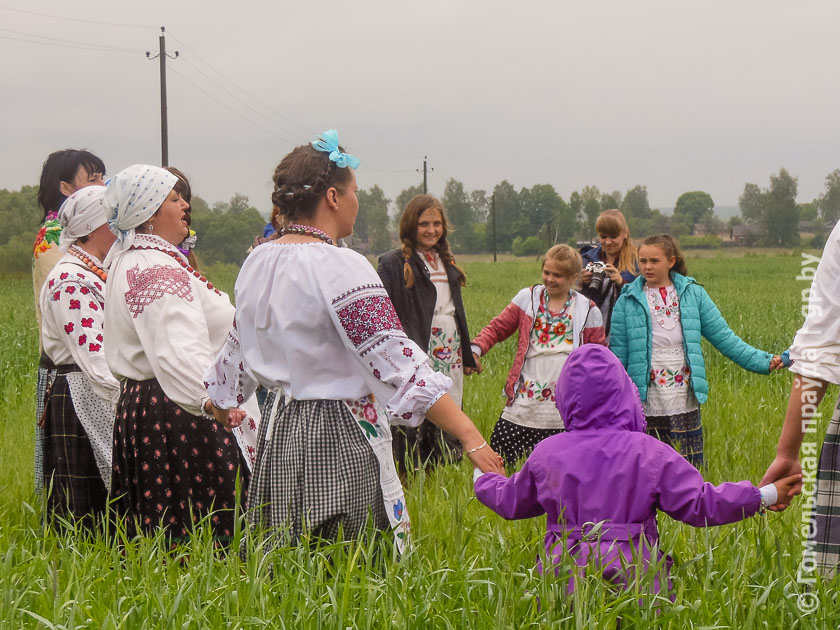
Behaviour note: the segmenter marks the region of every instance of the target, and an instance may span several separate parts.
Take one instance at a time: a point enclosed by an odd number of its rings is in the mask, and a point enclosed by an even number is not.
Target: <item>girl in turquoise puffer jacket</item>
[[[745,369],[764,374],[783,366],[782,358],[754,348],[738,337],[729,327],[720,312],[703,287],[686,275],[685,261],[673,238],[667,234],[645,238],[639,250],[639,263],[642,275],[623,289],[613,311],[610,346],[638,388],[644,407],[648,432],[667,443],[677,446],[686,459],[699,469],[703,463],[703,441],[700,406],[707,399],[708,385],[701,347],[701,336],[705,338],[723,354]]]

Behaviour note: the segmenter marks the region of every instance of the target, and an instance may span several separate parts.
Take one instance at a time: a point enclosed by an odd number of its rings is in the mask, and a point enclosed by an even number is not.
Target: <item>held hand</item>
[[[774,355],[771,359],[769,366],[769,371],[773,371],[782,368],[784,364],[782,359],[780,355]]]
[[[791,502],[794,496],[800,494],[802,475],[797,473],[778,480],[774,482],[778,494],[777,503],[770,507],[770,509],[775,508],[779,510],[785,509]]]
[[[800,480],[792,486],[793,496],[801,491],[801,465],[798,458],[786,458],[781,456],[777,456],[764,475],[759,484],[761,486],[798,475],[800,475]],[[768,508],[773,511],[781,511],[785,509],[786,504],[777,504]],[[781,490],[778,495],[781,497]]]
[[[465,447],[465,452],[472,464],[483,472],[492,472],[504,475],[505,473],[503,459],[491,449],[485,442],[483,446],[481,445],[467,449]]]
[[[483,371],[483,367],[480,359],[477,354],[473,353],[473,357],[475,362],[475,368],[465,367],[463,372],[467,375],[474,374],[481,374]]]
[[[232,429],[241,425],[247,414],[244,410],[236,408],[232,409],[219,409],[209,401],[208,403],[210,410],[217,422],[219,422],[229,433]]]

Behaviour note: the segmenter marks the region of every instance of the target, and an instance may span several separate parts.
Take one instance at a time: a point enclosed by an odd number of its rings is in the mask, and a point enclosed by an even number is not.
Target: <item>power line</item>
[[[0,31],[17,35],[45,40],[48,42],[54,42],[88,47],[116,52],[141,52],[143,50],[99,44],[95,44],[88,42],[82,42],[74,40],[69,40],[25,32],[2,28],[0,28]],[[34,43],[41,43],[39,42],[31,42]]]
[[[202,58],[193,50],[182,41],[170,33],[170,36],[182,46],[186,50],[190,51],[194,56],[197,59],[230,84],[274,115],[279,117],[302,130],[310,136],[316,136],[317,132],[307,128],[290,119],[284,115],[261,101],[252,94],[240,86]],[[283,130],[288,133],[292,133],[287,130]]]
[[[141,52],[137,50],[111,49],[102,47],[86,46],[79,46],[55,43],[44,41],[36,41],[15,37],[0,35],[0,39],[20,42],[37,45],[90,51],[99,52],[111,52],[124,53],[129,52],[134,53]]]
[[[0,6],[0,10],[54,19],[79,23],[121,27],[126,28],[139,28],[143,29],[150,28],[157,28],[157,25],[132,24],[126,23],[119,23],[61,16],[46,13],[13,8],[4,6]]]
[[[173,67],[170,70],[196,89],[212,100],[242,119],[261,130],[287,143],[292,146],[296,146],[296,142],[284,137],[243,115],[228,105],[200,86],[189,79]]]

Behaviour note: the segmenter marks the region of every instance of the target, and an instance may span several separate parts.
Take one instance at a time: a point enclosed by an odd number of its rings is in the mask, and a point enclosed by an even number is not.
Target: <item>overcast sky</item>
[[[270,209],[271,172],[286,152],[327,128],[337,127],[343,144],[363,161],[357,177],[362,188],[378,183],[392,200],[405,187],[420,182],[423,156],[429,156],[431,193],[440,194],[448,177],[461,180],[467,189],[487,189],[505,178],[518,188],[549,182],[564,197],[590,183],[606,191],[646,185],[652,207],[672,207],[682,191],[705,190],[720,205],[735,204],[747,181],[764,186],[782,166],[799,178],[799,201],[809,201],[822,191],[825,176],[840,165],[840,82],[834,74],[838,64],[840,3],[835,0],[569,1],[359,0],[201,2],[194,0],[100,1],[0,0],[0,153],[0,189],[37,183],[43,159],[54,149],[85,146],[103,158],[111,174],[134,162],[160,163],[159,65],[144,55],[157,52],[160,26],[167,26],[167,48],[181,56],[168,62],[170,162],[190,175],[195,192],[211,203],[242,192],[264,213]]]

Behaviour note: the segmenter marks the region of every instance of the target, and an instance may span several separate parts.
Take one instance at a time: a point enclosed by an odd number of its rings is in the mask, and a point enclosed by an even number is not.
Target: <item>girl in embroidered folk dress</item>
[[[257,460],[248,500],[250,522],[277,531],[285,542],[296,544],[305,532],[317,540],[359,536],[370,519],[377,530],[393,530],[399,547],[408,533],[406,508],[391,449],[389,418],[415,426],[427,417],[462,441],[473,463],[483,469],[502,471],[501,462],[448,393],[452,379],[431,369],[425,352],[405,335],[379,276],[363,256],[347,248],[334,247],[336,240],[350,235],[358,210],[354,169],[359,160],[343,152],[333,129],[312,145],[297,146],[275,169],[273,201],[285,218],[282,237],[255,248],[243,265],[236,284],[237,338],[233,336],[206,379],[215,406],[234,407],[260,384],[271,390],[281,388],[284,395],[274,415],[261,426]]]
[[[57,213],[61,205],[74,191],[90,185],[102,185],[106,169],[102,160],[88,151],[67,149],[53,152],[43,164],[37,202],[44,212],[44,222],[35,240],[32,272],[35,302],[36,320],[40,328],[41,322],[40,295],[45,279],[62,255],[58,247],[61,231]],[[54,366],[42,348],[37,375],[36,402],[35,471],[35,489],[38,494],[43,486],[43,429],[39,426],[43,415],[45,392],[55,376]]]
[[[400,221],[401,247],[390,251],[379,258],[378,272],[407,336],[421,347],[427,350],[433,369],[450,377],[453,382],[449,392],[460,407],[463,399],[463,375],[477,368],[469,346],[469,337],[461,291],[465,283],[464,273],[455,263],[447,240],[448,224],[443,205],[431,195],[418,195],[407,204]],[[425,419],[418,428],[395,427],[393,433],[394,456],[400,469],[405,469],[407,461],[411,462],[410,467],[416,469],[436,462],[457,460],[461,458],[462,444]]]
[[[802,475],[791,475],[759,488],[747,481],[721,483],[716,486],[704,481],[700,473],[670,448],[644,433],[645,422],[637,390],[617,359],[605,348],[589,345],[572,352],[557,383],[557,405],[564,419],[566,432],[544,440],[534,450],[520,471],[508,478],[495,474],[475,475],[475,492],[479,501],[507,520],[546,516],[545,555],[550,564],[559,564],[564,553],[570,555],[578,568],[569,576],[568,591],[574,590],[576,577],[583,576],[590,561],[610,583],[628,590],[652,565],[651,548],[658,542],[657,511],[697,528],[736,522],[754,514],[763,507],[787,505],[798,491]],[[660,577],[667,578],[672,559],[665,559],[663,575],[654,577],[654,591],[662,589]],[[595,523],[603,523],[596,532]]]
[[[477,361],[495,345],[518,331],[519,336],[515,358],[504,389],[508,401],[491,435],[491,446],[511,463],[528,454],[538,442],[563,430],[563,421],[554,403],[557,378],[570,352],[581,344],[588,343],[605,344],[601,313],[595,304],[572,288],[579,278],[582,266],[580,253],[567,245],[555,245],[546,253],[542,267],[543,284],[522,289],[508,306],[484,328],[471,344]]]
[[[644,406],[648,432],[678,449],[698,469],[703,465],[703,441],[700,406],[707,398],[708,388],[705,365],[701,349],[701,335],[723,354],[742,367],[754,372],[765,374],[782,366],[782,358],[754,348],[742,340],[731,330],[706,292],[693,278],[687,277],[685,261],[674,239],[666,234],[646,238],[639,249],[639,261],[642,275],[624,289],[614,309],[610,345],[638,387]]]
[[[57,375],[47,391],[44,418],[44,480],[48,492],[47,505],[50,513],[66,518],[85,518],[85,524],[93,524],[94,517],[104,514],[107,504],[107,491],[111,483],[111,461],[115,403],[119,394],[119,385],[108,369],[103,350],[103,312],[106,275],[101,263],[115,239],[107,225],[102,199],[106,189],[102,186],[90,186],[74,193],[62,204],[58,216],[61,229],[59,248],[64,254],[48,276],[39,297],[43,319],[41,335],[44,351],[56,367]]]
[[[129,531],[149,532],[162,525],[173,539],[189,536],[194,522],[212,512],[210,521],[215,537],[224,538],[233,535],[236,502],[238,482],[244,492],[249,475],[247,445],[225,429],[240,424],[254,433],[259,412],[249,400],[249,416],[232,418],[213,407],[200,378],[224,343],[233,322],[234,310],[227,296],[191,268],[176,246],[186,237],[185,203],[174,188],[178,177],[156,166],[134,165],[115,175],[103,199],[111,228],[118,236],[105,264],[111,263],[106,299],[109,341],[105,352],[111,372],[122,381],[114,434],[113,488],[118,514],[126,516]]]

